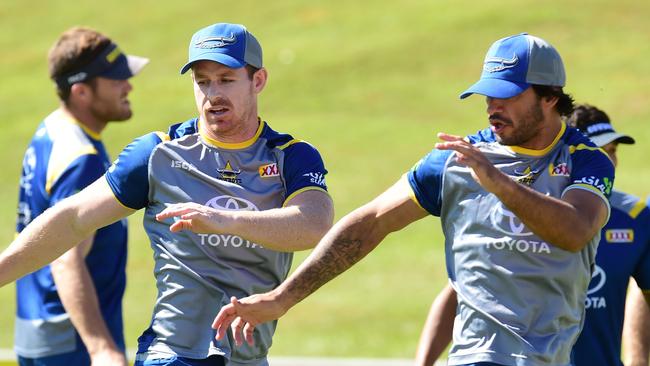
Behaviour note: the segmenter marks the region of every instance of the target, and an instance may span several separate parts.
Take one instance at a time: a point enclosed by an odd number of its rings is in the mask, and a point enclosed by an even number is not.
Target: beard
[[[508,136],[502,136],[496,135],[496,139],[500,144],[510,146],[516,146],[523,145],[537,135],[541,129],[544,117],[539,97],[536,101],[521,118],[518,122],[518,126],[514,128],[512,134]],[[501,119],[510,124],[510,125],[514,127],[512,120]]]

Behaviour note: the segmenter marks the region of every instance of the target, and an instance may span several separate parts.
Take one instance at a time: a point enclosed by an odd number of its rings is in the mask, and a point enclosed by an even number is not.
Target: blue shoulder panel
[[[441,196],[442,186],[442,181],[447,161],[453,152],[449,150],[446,151],[434,149],[426,156],[421,160],[408,172],[407,177],[418,203],[431,214],[439,217],[442,204]]]
[[[163,141],[160,135],[156,133],[150,133],[136,139],[123,150],[105,175],[108,183],[116,197],[124,206],[137,210],[146,207],[148,200],[149,185],[148,180],[148,166],[150,155],[157,145]]]

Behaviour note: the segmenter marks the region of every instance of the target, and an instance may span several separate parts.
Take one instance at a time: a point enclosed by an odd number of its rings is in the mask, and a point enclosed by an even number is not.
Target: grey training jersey
[[[486,191],[472,178],[470,168],[457,163],[453,152],[434,150],[407,174],[417,203],[433,215],[440,216],[445,239],[446,261],[450,281],[458,295],[458,306],[454,325],[453,344],[449,354],[449,366],[480,362],[491,362],[504,365],[533,366],[569,365],[571,349],[582,327],[586,294],[592,271],[599,236],[594,237],[580,252],[572,253],[543,240],[528,228],[492,194]],[[552,145],[541,151],[503,146],[497,142],[489,128],[467,138],[499,169],[520,183],[546,195],[559,198],[568,190],[579,189],[591,192],[606,203],[613,183],[613,166],[607,156],[576,130],[563,127]]]
[[[154,217],[170,203],[194,202],[225,210],[248,210],[259,211],[282,207],[292,197],[306,190],[326,190],[324,179],[326,172],[321,157],[311,145],[274,131],[263,121],[252,140],[237,144],[224,144],[197,133],[198,121],[191,120],[171,128],[168,136],[150,134],[137,139],[125,149],[105,176],[119,201],[126,206],[134,209],[145,208],[144,227],[150,239],[155,261],[154,271],[158,292],[151,325],[139,339],[138,359],[168,358],[172,355],[200,359],[216,354],[225,355],[232,364],[264,365],[275,327],[275,322],[262,324],[255,329],[255,346],[234,347],[230,338],[217,342],[211,324],[218,311],[233,296],[241,297],[271,290],[285,279],[291,266],[292,254],[265,249],[263,243],[256,243],[234,233],[212,234],[197,234],[187,231],[173,233],[168,230],[172,221],[158,222]]]

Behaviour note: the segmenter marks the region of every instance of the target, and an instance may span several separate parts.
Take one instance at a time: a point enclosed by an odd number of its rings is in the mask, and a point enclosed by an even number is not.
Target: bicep
[[[85,231],[89,230],[93,232],[100,228],[113,223],[135,212],[135,210],[122,205],[117,199],[104,177],[102,177],[78,193],[66,199],[67,203],[75,212],[76,217],[74,222],[75,228]]]
[[[609,205],[605,202],[606,198],[588,190],[578,189],[570,189],[563,195],[562,200],[573,206],[576,211],[585,221],[594,235],[606,224],[609,214]]]
[[[373,215],[377,221],[377,227],[385,234],[400,230],[409,224],[422,218],[429,214],[415,201],[412,189],[408,181],[406,176],[402,176],[396,183],[364,207],[367,211],[369,215]]]

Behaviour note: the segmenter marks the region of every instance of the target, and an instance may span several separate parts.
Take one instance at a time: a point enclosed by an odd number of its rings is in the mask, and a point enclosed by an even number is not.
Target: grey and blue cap
[[[258,41],[243,25],[227,23],[217,23],[201,29],[194,34],[189,45],[189,55],[188,62],[181,68],[180,73],[183,74],[191,68],[194,62],[205,60],[217,62],[231,68],[239,68],[243,67],[247,64],[257,68],[263,67],[262,49]]]
[[[563,87],[566,81],[565,72],[562,60],[556,49],[543,39],[523,33],[498,40],[492,44],[486,55],[480,80],[471,86],[459,96],[463,99],[475,93],[494,98],[505,99],[513,97],[528,89],[532,84],[541,85]]]

